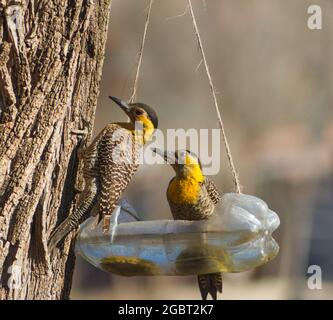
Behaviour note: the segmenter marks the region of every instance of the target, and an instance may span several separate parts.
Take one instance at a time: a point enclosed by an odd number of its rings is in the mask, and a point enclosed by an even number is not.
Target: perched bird
[[[70,232],[79,226],[82,222],[88,218],[93,207],[98,204],[98,212],[100,219],[104,218],[103,231],[108,230],[110,216],[116,205],[122,193],[129,183],[140,163],[138,163],[140,151],[144,144],[149,141],[154,131],[158,125],[158,120],[155,110],[143,103],[133,103],[129,104],[115,97],[109,97],[126,113],[129,118],[129,122],[109,123],[95,139],[88,148],[81,152],[81,156],[83,163],[83,177],[85,182],[85,186],[83,191],[80,195],[77,207],[72,214],[65,219],[51,234],[49,242],[49,249],[52,250],[57,244],[62,239]]]
[[[221,196],[214,183],[206,178],[203,174],[200,161],[194,153],[186,150],[181,150],[174,152],[166,151],[156,148],[152,150],[161,156],[171,165],[175,172],[175,177],[172,178],[167,189],[167,199],[173,216],[175,220],[203,220],[209,218],[213,213],[215,205],[221,200]],[[201,295],[203,300],[207,300],[208,292],[216,301],[218,292],[222,293],[222,277],[221,273],[214,273],[210,274],[198,275],[198,282]]]

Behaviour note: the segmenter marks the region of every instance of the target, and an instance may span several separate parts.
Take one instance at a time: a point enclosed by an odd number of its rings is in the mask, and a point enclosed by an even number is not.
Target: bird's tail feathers
[[[89,191],[88,196],[83,197],[84,200],[79,204],[78,208],[59,225],[51,234],[49,240],[48,246],[50,251],[52,251],[62,239],[75,229],[90,216],[91,211],[96,203],[97,199],[97,189],[93,187],[92,191],[90,188]]]
[[[77,227],[71,223],[71,220],[68,216],[51,234],[49,240],[48,247],[50,252],[54,250],[58,243],[73,230]]]
[[[223,293],[222,292],[223,283],[222,280],[222,274],[220,273],[210,273],[212,274],[208,274],[198,275],[198,281],[199,287],[201,294],[203,300],[207,300],[208,293],[209,294],[211,295],[213,300],[217,300],[217,292]]]

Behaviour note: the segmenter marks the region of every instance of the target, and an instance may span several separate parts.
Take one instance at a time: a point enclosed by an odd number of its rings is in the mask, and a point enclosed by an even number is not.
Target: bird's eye
[[[139,109],[137,109],[133,112],[135,112],[135,115],[139,116],[143,114],[144,113],[143,110]]]

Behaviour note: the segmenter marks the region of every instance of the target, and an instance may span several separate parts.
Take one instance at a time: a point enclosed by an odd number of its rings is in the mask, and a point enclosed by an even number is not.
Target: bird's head
[[[142,103],[128,103],[122,100],[112,96],[108,97],[115,102],[127,115],[129,117],[130,121],[134,126],[136,123],[140,123],[144,132],[144,138],[145,140],[150,138],[154,131],[158,126],[158,118],[155,110],[146,104]]]
[[[165,151],[158,148],[153,148],[153,152],[161,156],[167,163],[171,165],[175,172],[177,178],[184,179],[188,179],[192,178],[198,181],[203,181],[204,177],[201,164],[199,158],[192,152],[188,150],[177,150],[176,152],[170,151],[165,150]]]
[[[112,96],[108,97],[115,102],[128,116],[129,117],[131,122],[135,123],[136,122],[142,122],[144,127],[150,127],[154,129],[158,128],[158,119],[155,110],[146,104],[142,103],[128,103],[122,100]]]

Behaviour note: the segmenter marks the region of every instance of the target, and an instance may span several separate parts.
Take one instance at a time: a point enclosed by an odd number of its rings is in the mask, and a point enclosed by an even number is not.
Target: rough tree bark
[[[51,257],[47,249],[48,236],[55,226],[69,214],[75,204],[75,189],[80,187],[80,180],[77,174],[78,167],[77,150],[82,137],[72,134],[71,130],[87,128],[90,135],[92,128],[101,75],[111,0],[40,0],[12,1],[0,0],[0,299],[65,299],[69,297],[74,263],[73,246],[71,242],[73,235],[68,236],[63,247]]]

